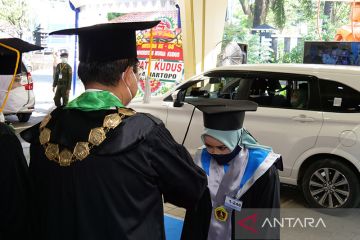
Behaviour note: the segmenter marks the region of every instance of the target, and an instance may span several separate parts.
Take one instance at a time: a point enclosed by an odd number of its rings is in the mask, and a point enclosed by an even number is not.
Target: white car
[[[35,98],[33,90],[33,83],[32,79],[31,74],[27,69],[22,62],[20,67],[21,67],[21,73],[17,74],[14,82],[11,89],[5,106],[3,111],[4,115],[17,115],[19,122],[27,122],[31,115],[34,110],[35,102]],[[9,72],[3,72],[0,68],[0,104],[2,104],[5,99],[9,84],[11,82],[13,75]]]
[[[257,102],[259,106],[256,112],[246,112],[244,126],[261,144],[271,146],[275,152],[279,153],[283,156],[284,171],[280,172],[281,182],[300,186],[307,201],[311,207],[335,208],[358,206],[360,201],[360,73],[360,67],[325,65],[295,64],[274,64],[246,65],[220,67],[206,72],[190,79],[178,86],[164,97],[152,97],[151,102],[147,104],[135,99],[129,106],[140,112],[148,112],[161,119],[177,141],[182,144],[194,107],[183,101],[192,98],[218,98],[245,99]],[[192,155],[201,144],[200,138],[203,128],[202,113],[196,109],[184,144]],[[295,99],[296,94],[302,97]]]

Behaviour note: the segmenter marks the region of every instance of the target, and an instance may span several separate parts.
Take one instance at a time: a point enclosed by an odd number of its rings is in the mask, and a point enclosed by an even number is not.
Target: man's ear
[[[131,76],[131,68],[129,65],[125,70],[123,74],[123,81],[125,81],[125,83],[128,87],[131,83],[131,80],[130,82]]]

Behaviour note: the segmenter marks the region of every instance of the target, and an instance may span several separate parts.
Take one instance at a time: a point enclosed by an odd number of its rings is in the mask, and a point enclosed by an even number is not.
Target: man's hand
[[[71,90],[67,90],[66,93],[66,95],[69,95],[70,91]]]
[[[56,88],[57,87],[53,87],[53,92],[55,92]]]

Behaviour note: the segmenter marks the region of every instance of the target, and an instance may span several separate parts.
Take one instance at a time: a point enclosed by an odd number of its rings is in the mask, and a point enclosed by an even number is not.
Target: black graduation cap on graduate
[[[135,58],[137,57],[136,44],[136,30],[143,30],[151,28],[157,25],[161,21],[150,21],[146,22],[132,22],[112,23],[100,24],[87,27],[68,29],[51,32],[50,35],[79,35],[79,61],[88,63],[93,62],[103,62],[112,61],[120,59]]]
[[[15,52],[1,45],[0,46],[0,74],[13,74],[14,72],[14,68],[16,61],[17,57]],[[20,53],[20,59],[21,61],[22,53],[27,52],[38,50],[42,50],[44,48],[39,46],[29,43],[18,38],[2,38],[4,39],[0,39],[0,43],[15,49],[19,51]],[[21,73],[21,68],[19,65],[17,72],[17,73]]]
[[[242,128],[246,110],[247,111],[256,111],[258,106],[255,102],[244,100],[239,100],[223,99],[217,98],[219,99],[209,99],[187,100],[186,102],[194,106],[203,112],[204,127],[212,129],[225,131],[232,130],[236,130]]]

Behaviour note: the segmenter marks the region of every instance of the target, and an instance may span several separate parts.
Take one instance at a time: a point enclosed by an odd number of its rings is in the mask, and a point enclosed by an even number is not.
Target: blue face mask
[[[238,144],[231,153],[225,154],[211,154],[209,153],[210,156],[216,160],[219,165],[223,165],[228,163],[229,162],[237,156],[241,150],[241,148]]]

